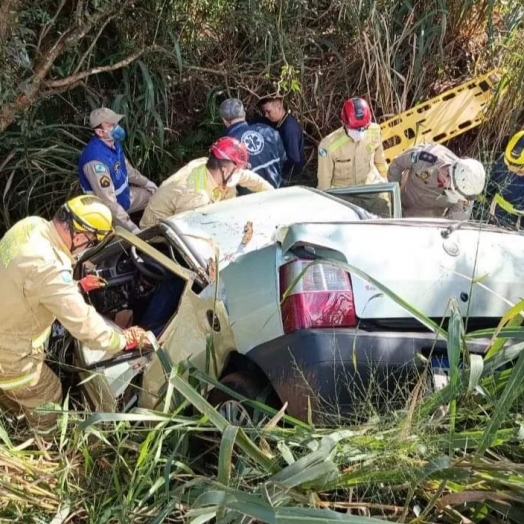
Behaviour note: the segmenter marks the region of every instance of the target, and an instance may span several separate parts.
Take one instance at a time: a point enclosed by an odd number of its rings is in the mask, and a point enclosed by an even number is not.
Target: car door
[[[116,234],[140,252],[146,254],[167,269],[187,281],[177,311],[166,326],[158,340],[160,347],[167,355],[173,366],[188,359],[198,368],[214,376],[219,374],[229,353],[234,349],[234,341],[225,307],[223,303],[210,294],[199,296],[193,289],[196,280],[203,280],[195,272],[180,265],[135,235],[117,226]],[[160,393],[166,381],[166,376],[158,355],[154,354],[144,371],[142,388],[138,401],[139,407],[154,408],[161,397]],[[92,390],[95,387],[104,393],[99,400],[98,408],[108,409],[113,399],[109,398],[107,384],[101,387],[99,378],[105,383],[102,376],[95,377],[85,384]],[[110,382],[111,375],[105,377]],[[109,382],[109,390],[114,389]],[[114,377],[115,382],[120,377]]]
[[[402,212],[399,182],[384,182],[386,183],[346,187],[342,188],[332,188],[325,191],[327,193],[352,203],[355,199],[359,199],[358,204],[364,207],[362,200],[371,197],[376,197],[380,194],[387,195],[390,205],[391,214],[389,218],[402,218]]]

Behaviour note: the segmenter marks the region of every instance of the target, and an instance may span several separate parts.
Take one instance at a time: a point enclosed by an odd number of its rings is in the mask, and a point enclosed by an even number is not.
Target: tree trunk
[[[113,6],[106,11],[98,11],[83,20],[72,21],[70,28],[61,34],[50,48],[33,67],[33,74],[26,84],[25,92],[21,93],[11,102],[3,105],[0,110],[0,133],[4,132],[15,120],[19,116],[29,109],[41,97],[53,94],[53,88],[58,92],[73,88],[83,79],[100,72],[109,71],[124,67],[143,54],[145,49],[131,55],[126,59],[112,66],[102,67],[76,74],[64,79],[49,81],[50,86],[46,86],[48,75],[53,65],[60,55],[69,47],[75,45],[85,37],[92,30],[117,13],[122,13],[133,0],[125,0],[119,4]],[[20,6],[21,0],[4,0],[0,8],[0,21],[5,22],[0,24],[0,46],[3,38],[9,38],[10,27],[16,20],[17,10]],[[52,88],[46,91],[46,87]]]

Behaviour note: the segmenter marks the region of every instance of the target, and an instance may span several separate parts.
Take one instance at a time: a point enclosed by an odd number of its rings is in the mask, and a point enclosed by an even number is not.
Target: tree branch
[[[61,12],[67,1],[68,0],[62,0],[56,11],[53,17],[50,22],[44,25],[40,34],[36,48],[39,53],[42,42],[47,35],[50,29],[54,26]]]
[[[45,86],[50,89],[62,88],[79,82],[93,75],[117,70],[127,66],[144,54],[152,50],[152,48],[148,47],[134,53],[122,60],[111,65],[107,66],[96,67],[89,70],[74,74],[62,79],[56,80],[51,80],[44,83]]]
[[[40,92],[39,97],[45,98],[63,93],[85,84],[80,80],[59,88],[50,89],[46,90]]]
[[[106,11],[98,11],[88,18],[84,24],[79,27],[75,24],[64,32],[57,40],[47,53],[45,58],[37,66],[32,81],[33,84],[40,84],[44,80],[55,61],[64,51],[68,47],[73,46],[81,40],[97,25],[106,18],[113,16],[115,12],[123,10],[132,0],[128,0],[121,5]]]
[[[74,74],[78,73],[87,57],[91,54],[99,39],[101,35],[109,23],[113,20],[116,15],[114,15],[107,18],[101,26],[93,40],[84,54],[79,61],[78,65],[75,69]]]
[[[57,58],[68,48],[75,45],[80,41],[94,28],[108,18],[123,12],[135,0],[123,0],[119,3],[115,2],[111,9],[97,11],[87,17],[82,25],[75,24],[61,34],[44,56],[33,69],[34,73],[28,82],[24,92],[20,92],[13,102],[3,105],[0,111],[0,132],[4,131],[15,119],[19,115],[26,111],[37,99],[45,82],[45,80]],[[103,72],[104,68],[98,68],[99,71],[93,70],[56,81],[60,83],[56,86],[47,86],[51,89],[66,85],[70,86],[97,72]],[[0,10],[7,5],[17,5],[17,0],[4,0]],[[108,67],[118,68],[116,64]],[[63,85],[64,80],[69,82]]]

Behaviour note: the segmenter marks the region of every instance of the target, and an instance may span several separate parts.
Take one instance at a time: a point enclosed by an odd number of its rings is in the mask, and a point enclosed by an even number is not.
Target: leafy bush
[[[49,212],[60,204],[74,175],[73,163],[89,133],[82,128],[91,108],[104,104],[125,112],[130,139],[127,144],[132,162],[158,183],[190,159],[205,154],[210,144],[222,131],[216,108],[225,96],[242,97],[251,117],[258,97],[270,90],[287,94],[287,103],[297,114],[305,127],[309,162],[304,179],[309,184],[315,177],[316,143],[339,125],[338,116],[343,99],[357,95],[369,98],[378,122],[492,67],[505,66],[510,74],[507,95],[493,108],[490,125],[450,145],[465,154],[477,155],[485,147],[499,149],[522,116],[523,35],[521,2],[438,0],[413,2],[337,0],[333,2],[296,0],[278,4],[272,1],[250,2],[208,0],[196,3],[188,1],[76,1],[66,7],[50,0],[40,2],[37,10],[29,0],[6,0],[5,24],[0,31],[0,41],[5,43],[0,56],[0,130],[4,130],[0,144],[0,157],[8,160],[0,171],[0,187],[8,188],[0,231],[28,212]],[[27,143],[37,135],[38,166],[25,158],[20,137]],[[43,56],[52,58],[51,66],[43,71]],[[59,139],[67,152],[55,149]],[[43,176],[43,164],[52,171]],[[65,136],[73,129],[75,138]]]

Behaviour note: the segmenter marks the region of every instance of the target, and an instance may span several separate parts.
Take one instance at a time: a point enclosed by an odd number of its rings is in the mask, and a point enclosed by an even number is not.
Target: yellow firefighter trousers
[[[58,417],[58,413],[35,413],[34,410],[43,404],[50,402],[60,404],[62,403],[62,387],[60,381],[53,371],[45,364],[43,364],[39,378],[35,384],[14,389],[6,390],[0,389],[0,405],[9,412],[15,415],[25,414],[28,425],[35,429],[44,430],[52,428],[55,424]]]

